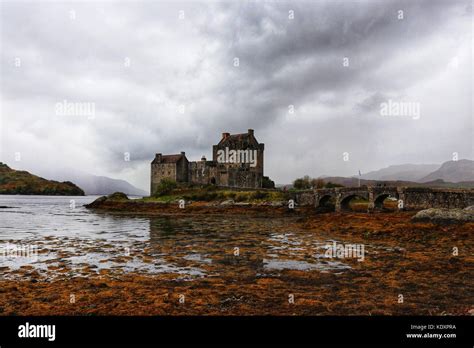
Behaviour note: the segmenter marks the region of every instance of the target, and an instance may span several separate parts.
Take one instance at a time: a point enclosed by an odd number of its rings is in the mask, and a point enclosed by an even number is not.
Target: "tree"
[[[300,178],[296,179],[293,183],[293,187],[296,189],[303,190],[312,188],[311,187],[311,181],[310,177],[306,175],[302,178]]]
[[[262,181],[262,188],[267,188],[271,189],[275,188],[275,183],[267,176],[263,176]]]
[[[177,188],[177,184],[175,180],[164,178],[166,179],[162,179],[157,188],[155,192],[155,196],[162,196],[166,195],[170,193],[175,189]]]
[[[331,182],[327,182],[329,183],[325,184],[325,188],[330,188],[343,187],[343,185],[337,184]]]
[[[319,189],[324,188],[325,184],[324,180],[320,178],[313,178],[311,181],[311,185],[313,189]]]

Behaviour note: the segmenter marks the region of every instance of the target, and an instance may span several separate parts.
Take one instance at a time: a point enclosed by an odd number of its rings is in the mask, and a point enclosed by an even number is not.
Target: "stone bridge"
[[[301,205],[312,205],[316,207],[324,207],[329,201],[333,202],[336,212],[350,209],[350,201],[355,198],[360,198],[368,200],[368,212],[383,208],[383,203],[386,198],[391,197],[397,200],[399,209],[410,209],[445,208],[464,208],[474,204],[474,189],[453,189],[437,188],[415,187],[398,187],[364,186],[362,187],[345,187],[325,189],[318,189],[297,193],[295,197],[296,202]]]

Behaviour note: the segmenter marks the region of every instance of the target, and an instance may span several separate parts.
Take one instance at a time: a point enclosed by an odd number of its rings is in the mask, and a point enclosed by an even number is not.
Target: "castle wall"
[[[216,167],[215,163],[211,161],[206,161],[200,160],[202,161],[197,161],[189,162],[189,182],[195,184],[204,185],[213,184],[217,184],[218,182]]]
[[[177,181],[177,172],[175,163],[161,163],[157,164],[151,164],[151,186],[150,191],[152,195],[155,192],[157,187],[161,181],[161,180],[166,179]]]
[[[162,179],[170,179],[178,182],[202,185],[214,184],[220,186],[247,188],[261,188],[263,179],[264,145],[258,143],[253,134],[253,130],[249,129],[248,133],[232,135],[228,133],[223,133],[223,137],[218,145],[213,145],[213,161],[206,161],[204,157],[201,161],[188,162],[182,151],[183,157],[176,162],[163,162],[161,154],[158,154],[151,166],[151,189],[152,195],[155,191]],[[218,160],[218,150],[238,150],[245,160],[237,161],[243,163],[228,163],[232,161],[227,158],[224,162]],[[247,150],[256,151],[256,163],[248,163]],[[175,155],[163,156],[168,161]]]
[[[258,188],[262,186],[262,176],[257,171],[253,170],[247,166],[236,166],[232,164],[224,164],[220,169],[220,175],[218,185],[224,186],[235,187],[239,187]]]
[[[188,167],[189,167],[187,159],[185,157],[177,162],[171,163],[151,163],[151,185],[150,190],[151,194],[155,193],[158,186],[163,179],[167,179],[175,181],[179,183],[184,183],[188,182]]]
[[[213,161],[217,163],[218,179],[218,185],[222,186],[237,187],[262,188],[264,155],[264,144],[259,144],[251,132],[248,137],[236,138],[230,137],[228,142],[224,137],[223,144],[213,145]],[[218,163],[219,158],[218,153],[219,150],[225,151],[227,147],[230,150],[257,150],[256,162],[256,166],[253,166],[249,163]]]
[[[182,182],[184,183],[189,181],[189,162],[185,157],[176,163],[176,181],[178,182]]]

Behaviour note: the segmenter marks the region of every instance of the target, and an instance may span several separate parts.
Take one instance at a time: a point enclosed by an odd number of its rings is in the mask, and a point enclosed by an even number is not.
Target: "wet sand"
[[[153,274],[133,272],[120,267],[102,268],[85,264],[74,265],[81,270],[70,273],[72,265],[61,261],[60,253],[51,267],[41,272],[27,265],[16,270],[3,269],[0,284],[0,314],[5,315],[470,315],[474,314],[474,224],[439,226],[431,224],[415,224],[409,221],[414,212],[319,214],[307,209],[288,212],[286,208],[261,207],[257,209],[226,207],[217,211],[205,206],[196,207],[192,214],[213,213],[225,220],[230,211],[242,221],[249,216],[269,216],[261,220],[284,219],[289,234],[277,230],[273,233],[254,232],[248,227],[241,233],[231,233],[229,238],[207,239],[202,235],[190,234],[188,239],[178,244],[174,239],[160,239],[159,243],[148,245],[137,242],[126,256],[118,250],[119,246],[104,242],[81,249],[85,252],[105,252],[110,256],[103,261],[127,264],[133,258],[153,265],[158,256],[173,262],[176,268]],[[322,246],[335,239],[340,243],[363,244],[365,248],[364,260],[359,262],[356,258],[324,259]],[[178,221],[186,212],[170,207],[165,213]],[[63,243],[79,243],[73,239],[50,241],[58,247]],[[452,255],[456,246],[459,255]]]

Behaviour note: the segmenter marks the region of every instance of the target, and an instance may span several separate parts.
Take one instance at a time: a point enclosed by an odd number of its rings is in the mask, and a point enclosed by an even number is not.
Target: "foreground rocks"
[[[271,201],[249,202],[238,202],[231,199],[207,201],[200,201],[182,200],[178,199],[168,202],[159,201],[147,198],[143,199],[130,199],[123,193],[117,192],[111,195],[99,197],[92,203],[85,205],[86,208],[91,209],[95,211],[110,212],[128,215],[173,215],[177,216],[195,214],[230,214],[262,216],[272,217],[285,215],[304,214],[314,212],[313,206],[302,206],[294,205],[299,209],[289,209],[287,201]]]
[[[456,209],[436,208],[432,208],[420,211],[412,217],[412,222],[430,222],[436,224],[454,224],[459,223],[474,222],[474,206],[471,206],[464,209]]]
[[[182,275],[172,269],[167,273],[152,275],[113,271],[85,265],[79,276],[69,276],[68,272],[72,265],[64,262],[64,255],[56,263],[48,264],[48,278],[31,276],[32,269],[21,268],[15,281],[8,278],[14,274],[12,270],[0,270],[0,315],[309,315],[470,315],[474,309],[472,299],[472,270],[474,266],[474,241],[472,234],[474,223],[443,226],[409,222],[413,212],[402,211],[393,213],[365,214],[356,213],[338,214],[316,214],[286,219],[283,230],[273,223],[268,226],[268,232],[258,228],[261,218],[242,229],[241,233],[227,232],[219,239],[213,234],[188,233],[177,226],[172,234],[165,233],[151,220],[150,241],[141,241],[130,249],[130,257],[161,260],[180,266],[198,267],[205,271],[205,276],[182,280]],[[349,258],[320,261],[339,261],[352,267],[347,270],[322,272],[318,270],[284,269],[267,270],[264,263],[276,253],[279,259],[295,262],[315,262],[313,255],[318,247],[314,241],[334,241],[344,244],[360,244],[365,246],[365,261]],[[94,243],[81,251],[108,255],[107,262],[128,257],[123,254],[123,240],[114,242]],[[66,251],[76,240],[51,238],[55,246]],[[191,251],[213,261],[184,258]],[[235,246],[242,246],[238,258],[233,254]],[[194,224],[204,225],[202,218],[193,220]],[[288,303],[289,294],[294,294],[294,304]],[[460,250],[456,257],[452,251],[454,245]],[[232,223],[239,224],[247,219],[234,219]],[[185,303],[180,303],[181,295],[185,295]],[[52,273],[65,275],[51,278]],[[399,304],[400,293],[405,300]],[[71,303],[71,295],[75,296],[75,302]],[[51,245],[43,245],[48,251]]]

